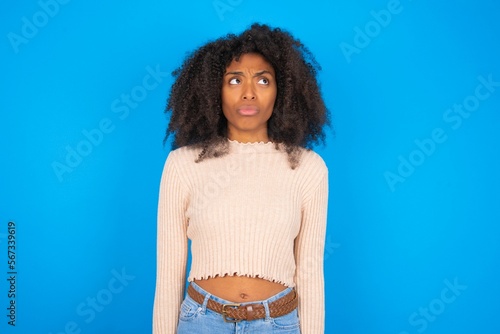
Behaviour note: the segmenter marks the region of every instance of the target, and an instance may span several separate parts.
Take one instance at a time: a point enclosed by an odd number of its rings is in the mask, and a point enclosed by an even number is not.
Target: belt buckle
[[[234,319],[232,320],[227,318],[228,314],[227,313],[226,307],[238,307],[242,304],[237,303],[233,303],[231,304],[223,304],[222,307],[222,314],[224,322],[231,323],[236,323],[242,321],[238,319]]]

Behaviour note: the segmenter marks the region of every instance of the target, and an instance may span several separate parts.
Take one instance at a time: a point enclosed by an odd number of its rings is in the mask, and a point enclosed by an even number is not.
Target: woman
[[[324,140],[323,126],[329,124],[329,116],[320,93],[316,77],[319,66],[305,46],[287,32],[264,25],[255,24],[239,35],[229,35],[204,45],[188,57],[180,68],[174,72],[176,80],[172,87],[167,106],[171,114],[166,136],[174,135],[173,148],[166,161],[161,180],[158,211],[157,278],[154,308],[153,333],[292,333],[315,334],[324,332],[324,293],[323,260],[328,194],[328,172],[323,159],[309,148]],[[188,238],[191,242],[192,261],[188,279],[189,285],[184,299]]]

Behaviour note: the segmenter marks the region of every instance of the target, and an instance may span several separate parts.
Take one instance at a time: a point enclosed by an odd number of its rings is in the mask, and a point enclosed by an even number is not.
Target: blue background
[[[193,1],[73,1],[33,0],[6,3],[0,14],[1,49],[0,180],[0,266],[2,275],[7,272],[7,222],[15,221],[17,238],[16,327],[7,326],[8,289],[7,274],[0,281],[0,330],[4,333],[150,333],[155,282],[156,212],[159,178],[170,145],[161,146],[168,118],[162,113],[172,78],[167,74],[180,65],[187,52],[214,38],[233,32],[238,33],[257,21],[285,28],[306,43],[324,69],[319,76],[325,100],[332,112],[336,135],[329,128],[327,146],[318,148],[330,169],[330,199],[325,260],[327,333],[377,333],[390,334],[437,333],[499,333],[500,180],[497,173],[500,169],[500,86],[485,87],[479,78],[500,82],[500,5],[492,0],[432,2],[427,0],[375,1],[251,1],[247,0]],[[465,102],[472,111],[462,115],[447,110]],[[137,102],[126,104],[123,93],[134,96]],[[68,165],[67,158],[73,167],[57,172],[54,166]],[[160,69],[156,79],[148,76],[148,70]],[[93,134],[93,145],[84,133]],[[69,153],[81,151],[80,159]]]

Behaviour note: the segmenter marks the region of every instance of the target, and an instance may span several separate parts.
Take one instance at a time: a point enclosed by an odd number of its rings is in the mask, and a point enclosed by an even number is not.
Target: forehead
[[[274,70],[270,63],[261,55],[257,53],[245,53],[240,56],[239,59],[233,59],[226,69],[227,71],[246,70],[258,71],[267,70],[274,74]]]

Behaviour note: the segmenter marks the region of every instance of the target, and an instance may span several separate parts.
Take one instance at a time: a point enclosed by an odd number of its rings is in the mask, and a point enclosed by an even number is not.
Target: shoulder
[[[319,193],[328,193],[328,185],[329,181],[328,168],[323,158],[319,154],[312,150],[307,149],[303,149],[300,162],[298,168],[302,182],[303,200],[305,204],[307,202]]]
[[[185,146],[170,151],[164,163],[163,169],[163,173],[174,173],[174,175],[179,175],[184,173],[190,168],[188,167],[196,164],[196,160],[199,154],[200,150],[189,146]]]
[[[181,164],[190,163],[190,162],[194,163],[200,153],[201,149],[199,149],[189,146],[184,146],[170,151],[167,157],[166,162],[167,163]]]
[[[317,174],[321,175],[328,174],[328,168],[323,158],[319,154],[312,150],[302,148],[300,160],[298,168],[300,169],[304,169],[304,172],[308,172]]]
[[[167,185],[179,184],[188,185],[193,173],[193,169],[196,164],[195,160],[198,156],[200,150],[195,149],[191,147],[182,147],[170,151],[164,163],[161,180],[161,183]],[[184,186],[180,186],[186,190]]]

